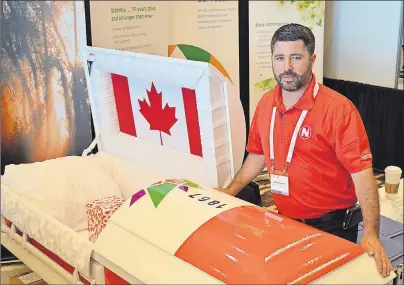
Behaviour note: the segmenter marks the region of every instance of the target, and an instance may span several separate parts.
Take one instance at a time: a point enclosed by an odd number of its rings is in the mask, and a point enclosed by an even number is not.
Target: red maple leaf
[[[175,116],[175,107],[170,107],[167,103],[163,109],[162,106],[162,92],[158,93],[153,83],[152,82],[151,91],[147,90],[148,97],[150,105],[146,102],[146,99],[138,100],[140,107],[140,112],[143,116],[150,124],[150,130],[156,130],[160,131],[160,137],[161,145],[163,145],[162,139],[161,132],[171,135],[170,130],[172,127],[178,120]]]

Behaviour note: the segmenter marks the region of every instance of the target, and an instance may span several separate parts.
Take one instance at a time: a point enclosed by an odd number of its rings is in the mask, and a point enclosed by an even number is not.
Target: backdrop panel
[[[238,30],[238,1],[171,1],[170,33],[171,37],[170,40],[169,56],[183,58],[187,58],[193,60],[208,61],[221,71],[238,89],[239,85],[239,53]]]
[[[1,118],[1,132],[2,140],[1,144],[2,166],[13,163],[24,163],[44,160],[63,156],[80,154],[90,143],[92,139],[90,113],[84,74],[81,50],[86,45],[84,1],[2,1],[2,19],[1,80],[0,85],[2,93],[1,102],[2,111]]]
[[[399,72],[401,67],[399,54],[402,49],[401,42],[403,37],[404,1],[327,1],[325,28],[325,47],[327,51],[324,61],[324,76],[331,79],[350,81],[382,87],[395,88]]]
[[[98,47],[180,58],[196,61],[209,62],[214,66],[239,89],[239,72],[238,1],[90,1],[92,45]]]
[[[98,47],[143,53],[159,55],[163,56],[167,55],[167,48],[169,40],[169,21],[170,1],[90,1],[91,28],[92,38],[92,45]]]
[[[315,52],[317,57],[313,70],[317,79],[321,84],[323,76],[323,50],[325,1],[249,1],[249,32],[250,44],[249,48],[250,66],[250,121],[251,123],[256,106],[263,94],[275,87],[276,83],[272,70],[272,56],[270,43],[274,32],[281,26],[290,23],[298,23],[309,27],[314,33],[316,40],[316,48]]]

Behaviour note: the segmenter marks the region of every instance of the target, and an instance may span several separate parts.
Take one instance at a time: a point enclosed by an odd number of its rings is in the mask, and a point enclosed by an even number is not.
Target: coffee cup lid
[[[385,168],[385,172],[400,173],[402,172],[401,168],[397,166],[389,166]]]

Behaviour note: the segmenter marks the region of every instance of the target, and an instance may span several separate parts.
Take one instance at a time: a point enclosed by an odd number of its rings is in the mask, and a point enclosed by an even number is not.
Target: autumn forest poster
[[[92,139],[90,110],[84,72],[84,62],[81,57],[82,49],[86,46],[84,1],[2,1],[1,70],[1,145],[2,165],[35,162],[70,155],[80,155],[83,150],[88,147]]]

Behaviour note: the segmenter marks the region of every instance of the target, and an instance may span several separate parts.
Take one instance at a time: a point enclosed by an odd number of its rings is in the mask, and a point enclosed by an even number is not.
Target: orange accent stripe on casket
[[[125,280],[110,270],[108,268],[104,267],[105,285],[129,285],[130,283]]]
[[[227,284],[307,284],[342,265],[363,253],[362,248],[355,244],[305,225],[293,220],[263,209],[252,206],[243,206],[226,211],[206,222],[189,237],[177,251],[175,255],[221,281]]]

